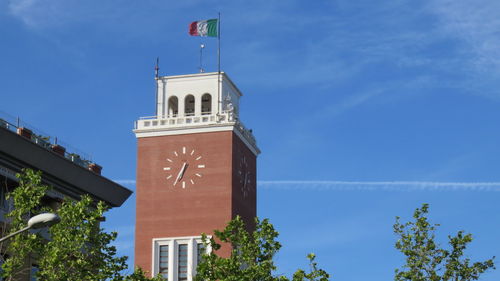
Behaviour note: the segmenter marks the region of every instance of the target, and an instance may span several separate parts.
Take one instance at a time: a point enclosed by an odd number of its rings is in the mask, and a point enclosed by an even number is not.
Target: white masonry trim
[[[193,281],[196,274],[197,260],[196,262],[197,250],[196,243],[203,243],[201,236],[185,236],[183,237],[176,237],[154,238],[152,240],[152,259],[151,278],[159,274],[159,253],[160,246],[168,245],[169,256],[168,265],[168,280],[178,280],[177,271],[174,269],[178,268],[178,244],[188,244],[188,262],[187,266],[188,274],[188,281]],[[207,252],[211,252],[210,244],[205,251]],[[209,235],[206,237],[211,240],[212,236]]]
[[[193,134],[201,133],[214,132],[233,131],[257,157],[260,153],[260,150],[249,142],[233,124],[229,123],[230,124],[215,126],[211,125],[204,127],[182,127],[171,130],[160,129],[154,130],[156,129],[139,130],[141,129],[133,130],[137,138],[155,137],[164,136],[178,135]]]

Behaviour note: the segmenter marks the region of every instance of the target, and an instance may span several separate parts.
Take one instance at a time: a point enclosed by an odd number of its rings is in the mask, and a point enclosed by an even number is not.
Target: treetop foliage
[[[214,232],[215,237],[222,243],[226,243],[232,246],[231,254],[229,258],[220,257],[216,252],[222,247],[214,238],[203,234],[203,240],[207,249],[212,249],[212,251],[208,251],[202,256],[202,260],[197,268],[196,281],[288,281],[288,277],[275,275],[276,266],[273,260],[274,256],[282,246],[276,239],[279,235],[267,218],[261,221],[255,218],[255,230],[250,233],[246,229],[242,218],[238,216],[228,223],[227,227],[223,230]],[[305,280],[318,281],[325,281],[329,280],[329,274],[322,269],[318,269],[314,254],[310,254],[308,257],[310,261],[311,272],[307,273],[303,270],[299,269],[293,276],[293,281],[301,281]]]
[[[467,234],[463,231],[459,231],[455,236],[448,236],[450,249],[441,248],[435,241],[436,234],[435,234],[438,224],[432,224],[428,221],[427,217],[429,205],[424,203],[421,208],[417,208],[414,212],[413,217],[414,221],[410,221],[402,224],[398,216],[394,225],[394,232],[399,238],[394,246],[406,257],[406,262],[401,269],[395,269],[395,280],[400,281],[408,280],[417,281],[461,281],[478,280],[481,274],[490,269],[495,269],[494,262],[495,257],[481,262],[473,262],[468,258],[464,256],[464,252],[467,246],[472,240],[472,234]]]
[[[50,188],[42,184],[41,173],[27,169],[22,174],[18,174],[19,186],[7,195],[13,201],[13,209],[6,215],[11,220],[9,226],[11,232],[19,230],[26,226],[26,221],[31,217],[40,213],[57,211],[61,221],[48,229],[49,237],[45,236],[40,232],[25,232],[15,236],[9,240],[6,249],[7,255],[2,266],[2,276],[7,280],[15,280],[28,274],[31,269],[31,263],[26,262],[32,260],[38,265],[37,279],[47,281],[78,281],[85,280],[92,281],[111,280],[140,281],[153,280],[158,281],[163,279],[156,279],[145,278],[143,270],[137,269],[130,275],[122,275],[123,270],[127,269],[126,256],[118,257],[116,249],[111,243],[118,237],[116,232],[107,233],[99,226],[104,214],[109,208],[103,201],[96,202],[88,195],[83,195],[79,201],[67,197],[55,211],[44,204],[42,199]]]
[[[15,280],[25,275],[30,266],[26,262],[34,259],[39,267],[37,278],[48,281],[78,281],[82,280],[95,281],[107,280],[126,281],[163,281],[162,277],[148,278],[143,270],[138,268],[131,274],[127,275],[122,273],[127,267],[126,263],[127,257],[119,257],[112,243],[117,237],[117,232],[106,233],[100,226],[100,222],[108,207],[104,202],[95,202],[89,195],[83,195],[79,201],[67,198],[58,205],[57,212],[62,221],[49,229],[49,239],[40,232],[25,232],[11,238],[7,245],[0,245],[8,254],[2,266],[2,276],[8,280]],[[324,270],[319,268],[314,254],[308,254],[309,270],[298,269],[291,278],[276,273],[277,269],[273,259],[282,246],[277,240],[279,234],[268,219],[260,220],[256,217],[254,225],[255,231],[248,232],[241,217],[237,216],[222,230],[215,230],[213,236],[202,235],[206,251],[198,265],[194,281],[329,281],[331,276]],[[483,273],[490,269],[495,269],[494,258],[474,262],[464,254],[467,246],[473,240],[472,235],[461,230],[455,235],[448,236],[448,249],[442,248],[436,241],[436,232],[439,225],[428,221],[429,204],[425,204],[415,210],[411,221],[403,222],[397,216],[393,229],[398,238],[395,246],[405,257],[405,264],[395,270],[395,281],[463,281],[478,280]],[[56,211],[42,202],[50,188],[42,183],[41,174],[28,169],[18,176],[20,185],[7,195],[15,207],[6,215],[10,219],[8,227],[10,232],[14,232],[25,227],[28,219],[37,214]],[[223,245],[231,247],[230,257],[222,257],[217,254]]]

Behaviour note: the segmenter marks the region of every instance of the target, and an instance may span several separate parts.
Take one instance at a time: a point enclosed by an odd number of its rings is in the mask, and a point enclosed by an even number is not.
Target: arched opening
[[[185,106],[184,110],[185,116],[193,116],[195,112],[195,99],[193,95],[187,95],[185,98]]]
[[[207,93],[202,96],[201,109],[202,116],[203,115],[210,115],[212,110],[212,98],[210,94]]]
[[[171,96],[168,100],[168,117],[177,117],[178,113],[178,98],[175,96]]]

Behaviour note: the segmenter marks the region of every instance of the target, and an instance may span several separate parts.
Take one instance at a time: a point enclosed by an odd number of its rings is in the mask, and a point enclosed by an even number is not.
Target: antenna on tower
[[[155,84],[156,88],[155,99],[155,114],[158,118],[158,99],[158,94],[159,88],[158,90],[159,76],[159,58],[158,56],[156,60],[155,71]]]
[[[155,78],[158,79],[159,77],[159,57],[157,57],[155,69]]]
[[[205,71],[205,69],[204,71],[202,62],[203,54],[203,50],[205,47],[205,46],[202,42],[200,45],[200,65],[199,69],[200,73],[206,72]]]

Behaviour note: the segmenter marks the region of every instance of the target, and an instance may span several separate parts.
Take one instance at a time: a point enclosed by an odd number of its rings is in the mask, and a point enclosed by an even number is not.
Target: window
[[[189,237],[167,238],[153,239],[153,262],[152,275],[155,276],[160,273],[167,281],[193,281],[196,273],[196,267],[201,258],[202,254],[206,251],[201,239],[198,235],[197,237]]]
[[[202,96],[201,111],[202,115],[209,115],[211,114],[212,100],[212,99],[210,94],[207,93]]]
[[[202,258],[202,256],[205,252],[205,247],[203,243],[197,243],[197,263],[198,265]]]
[[[188,271],[188,245],[186,244],[179,244],[178,247],[178,274],[178,280],[181,281],[187,281]]]
[[[195,99],[193,95],[187,95],[185,98],[185,103],[184,105],[185,109],[184,114],[185,112],[185,116],[194,116],[195,112]]]
[[[178,113],[178,98],[175,96],[173,96],[168,99],[168,117],[177,117]]]
[[[159,247],[159,272],[163,278],[168,278],[168,274],[169,254],[169,249],[168,251],[169,246],[168,245],[164,245]]]

